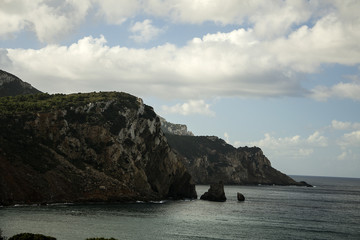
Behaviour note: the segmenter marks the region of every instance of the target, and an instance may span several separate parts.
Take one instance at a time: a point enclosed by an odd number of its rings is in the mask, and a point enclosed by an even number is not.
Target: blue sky
[[[122,0],[35,0],[29,1],[11,0],[0,0],[0,68],[18,76],[40,90],[51,93],[64,93],[98,91],[124,91],[143,98],[146,104],[153,106],[156,112],[171,122],[187,124],[189,129],[197,135],[214,135],[222,138],[234,146],[259,146],[275,167],[286,174],[355,177],[360,177],[360,18],[360,1],[341,0],[294,0],[290,1],[276,0],[249,1],[173,0],[128,1]]]

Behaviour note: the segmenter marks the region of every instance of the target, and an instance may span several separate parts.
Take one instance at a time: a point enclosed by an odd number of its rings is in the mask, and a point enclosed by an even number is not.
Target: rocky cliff
[[[158,200],[166,198],[196,198],[195,188],[190,175],[171,149],[160,128],[160,121],[151,107],[144,104],[141,99],[124,93],[98,93],[63,95],[54,95],[42,94],[0,98],[0,204],[65,202]]]
[[[288,185],[293,185],[306,186],[306,183],[297,182],[291,178],[272,167],[270,162],[263,153],[261,149],[257,147],[245,147],[235,148],[219,138],[211,136],[182,136],[171,134],[166,134],[170,146],[178,153],[184,164],[192,176],[197,184],[211,184],[221,181],[225,184],[265,184]]]
[[[33,87],[28,83],[22,81],[22,80],[15,76],[5,71],[1,70],[0,71],[0,97],[5,96],[12,96],[19,95],[32,94],[41,93],[41,92]]]

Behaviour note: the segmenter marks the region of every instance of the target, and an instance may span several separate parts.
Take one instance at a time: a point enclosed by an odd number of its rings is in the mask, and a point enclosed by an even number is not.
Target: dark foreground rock
[[[217,183],[211,184],[209,190],[203,194],[200,198],[200,199],[204,200],[213,201],[222,202],[226,201],[226,198],[224,190],[224,184],[221,182]]]
[[[139,200],[143,201],[158,200],[169,198],[175,199],[184,198],[197,198],[195,186],[190,175],[182,163],[170,148],[160,128],[160,121],[151,107],[143,104],[142,100],[125,93],[112,92],[110,93],[91,93],[87,94],[55,95],[42,94],[0,98],[0,205],[64,202],[78,202],[135,201]]]

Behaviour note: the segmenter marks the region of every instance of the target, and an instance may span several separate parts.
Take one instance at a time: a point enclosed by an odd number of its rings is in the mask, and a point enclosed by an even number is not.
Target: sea
[[[227,202],[212,202],[200,200],[192,200],[126,203],[116,204],[89,204],[83,205],[62,203],[43,206],[22,206],[0,207],[0,227],[3,236],[9,237],[22,232],[38,233],[55,237],[59,240],[82,240],[95,237],[114,238],[119,240],[132,239],[223,239],[327,239],[360,239],[360,178],[345,178],[302,176],[292,176],[295,180],[307,182],[315,187],[277,186],[225,186]],[[200,185],[195,187],[199,196],[208,190],[209,186]],[[245,202],[237,202],[237,191],[245,196]]]

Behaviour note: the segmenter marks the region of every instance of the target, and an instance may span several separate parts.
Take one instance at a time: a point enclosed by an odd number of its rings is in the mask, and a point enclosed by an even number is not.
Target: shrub
[[[9,238],[9,240],[56,240],[56,238],[47,236],[40,234],[25,233],[21,233],[21,234],[14,235],[13,237]]]

